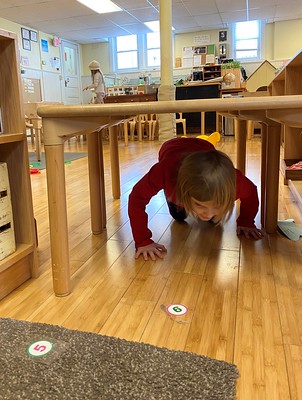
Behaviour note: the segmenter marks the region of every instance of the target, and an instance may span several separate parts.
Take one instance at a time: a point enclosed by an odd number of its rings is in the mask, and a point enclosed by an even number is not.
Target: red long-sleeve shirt
[[[177,205],[176,192],[176,183],[178,170],[184,155],[190,152],[203,151],[211,151],[215,150],[214,146],[207,141],[195,138],[174,138],[165,142],[160,149],[158,161],[140,181],[134,186],[129,198],[128,212],[131,226],[136,248],[148,245],[152,243],[152,233],[148,228],[148,216],[145,210],[146,206],[154,195],[163,189],[168,200]],[[257,188],[249,179],[236,169],[236,200],[240,198],[240,214],[237,220],[237,225],[251,228],[255,226],[254,219],[258,211],[259,201],[258,199]]]

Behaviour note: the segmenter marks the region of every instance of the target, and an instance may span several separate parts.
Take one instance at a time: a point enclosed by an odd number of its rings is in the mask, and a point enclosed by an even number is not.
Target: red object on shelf
[[[300,161],[292,165],[287,167],[287,170],[300,169],[302,169],[302,161]]]
[[[41,173],[39,169],[37,168],[30,168],[30,174],[40,174]]]

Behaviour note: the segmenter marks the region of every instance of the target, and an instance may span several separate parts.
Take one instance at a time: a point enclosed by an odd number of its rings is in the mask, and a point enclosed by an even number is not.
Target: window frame
[[[263,33],[264,33],[262,21],[258,20],[252,20],[257,22],[258,26],[258,37],[254,37],[246,38],[241,40],[236,38],[236,32],[237,24],[245,22],[253,22],[251,21],[243,21],[235,23],[232,26],[232,33],[233,41],[232,39],[233,54],[233,58],[242,62],[248,62],[261,60],[261,56],[263,52]],[[244,49],[238,49],[236,46],[237,41],[242,43],[243,40],[254,40],[256,39],[257,41],[257,47],[255,50],[257,51],[257,55],[254,57],[238,57],[236,52]],[[249,50],[248,48],[245,50]]]
[[[123,35],[126,36],[136,36],[137,40],[137,50],[118,51],[117,48],[117,37],[112,37],[110,41],[110,50],[112,69],[113,71],[118,73],[129,72],[136,72],[139,67],[139,66],[140,44],[138,39],[138,35]],[[137,53],[137,62],[138,68],[134,67],[135,68],[127,68],[119,69],[118,66],[118,54],[123,53],[130,52],[134,51]]]
[[[137,40],[137,52],[138,68],[125,68],[119,69],[117,61],[118,54],[117,47],[117,37],[112,37],[110,40],[110,53],[112,70],[116,73],[120,74],[129,72],[138,72],[148,70],[160,70],[160,65],[156,66],[148,66],[148,50],[156,49],[160,49],[160,42],[158,47],[153,47],[147,48],[147,33],[143,34],[136,34]],[[149,32],[152,33],[154,32]]]
[[[144,49],[145,51],[145,68],[148,69],[160,69],[160,62],[161,60],[159,58],[159,64],[157,65],[152,66],[148,65],[148,52],[154,50],[159,50],[160,53],[160,37],[159,39],[159,43],[157,47],[148,47],[148,34],[160,33],[158,32],[149,32],[151,33],[147,33],[144,35],[145,43]]]

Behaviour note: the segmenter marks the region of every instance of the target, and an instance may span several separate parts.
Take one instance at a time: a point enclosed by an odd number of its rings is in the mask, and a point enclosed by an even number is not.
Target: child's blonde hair
[[[184,157],[178,172],[177,180],[176,193],[178,201],[183,205],[187,212],[194,216],[192,208],[192,197],[200,202],[213,201],[221,210],[221,215],[217,216],[222,220],[228,220],[231,215],[236,197],[236,172],[233,164],[230,158],[224,153],[217,150],[206,152],[196,152],[190,153]]]

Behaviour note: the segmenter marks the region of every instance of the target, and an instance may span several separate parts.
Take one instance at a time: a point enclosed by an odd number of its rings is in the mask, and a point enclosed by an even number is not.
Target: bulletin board
[[[42,101],[41,87],[41,83],[40,79],[30,78],[22,78],[23,96],[24,102],[38,102]]]
[[[209,62],[216,62],[215,61],[215,44],[209,44],[205,45],[191,46],[183,47],[182,56],[182,66],[185,67],[189,68],[204,65]],[[210,61],[206,60],[208,56],[213,56]],[[211,60],[214,56],[214,61]]]

